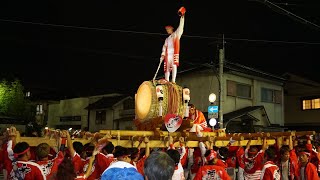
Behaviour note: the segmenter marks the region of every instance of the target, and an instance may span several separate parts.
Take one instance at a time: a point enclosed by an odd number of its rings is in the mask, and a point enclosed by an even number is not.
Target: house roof
[[[264,106],[250,106],[230,112],[223,115],[224,123],[226,123],[234,119],[239,118],[243,116],[246,116],[257,121],[258,121],[260,120],[249,114],[249,113],[253,111],[263,109],[264,111]]]
[[[121,101],[127,98],[129,96],[123,95],[119,96],[103,97],[101,99],[95,102],[88,105],[85,109],[103,109],[110,108],[116,104],[120,101]]]
[[[264,78],[272,80],[280,81],[281,82],[285,82],[286,80],[287,79],[280,75],[277,75],[266,72],[253,68],[243,65],[229,61],[225,61],[224,64],[224,72],[235,73],[240,73],[258,77]],[[187,73],[204,70],[209,69],[213,69],[218,75],[218,72],[219,64],[212,64],[207,63],[203,64],[198,64],[186,65],[179,70],[178,73],[179,74]]]
[[[0,124],[25,124],[27,123],[23,120],[19,118],[13,117],[8,116],[0,115]]]

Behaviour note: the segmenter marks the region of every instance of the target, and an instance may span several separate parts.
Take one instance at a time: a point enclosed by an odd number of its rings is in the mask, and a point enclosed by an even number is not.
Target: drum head
[[[140,119],[144,119],[148,118],[148,114],[149,114],[152,103],[152,101],[155,95],[154,96],[155,91],[155,87],[153,87],[151,83],[147,81],[148,82],[143,82],[139,87],[136,95],[135,106],[136,114],[139,120]]]

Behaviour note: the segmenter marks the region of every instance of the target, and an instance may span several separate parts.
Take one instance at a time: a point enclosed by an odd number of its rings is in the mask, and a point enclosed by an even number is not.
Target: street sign
[[[218,113],[208,113],[208,119],[214,118],[217,119],[218,117]]]
[[[208,114],[213,113],[218,113],[219,106],[208,106]]]

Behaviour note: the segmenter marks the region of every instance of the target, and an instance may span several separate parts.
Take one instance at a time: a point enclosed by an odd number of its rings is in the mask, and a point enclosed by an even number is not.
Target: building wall
[[[73,98],[75,99],[70,99],[62,100],[57,104],[51,104],[49,105],[48,116],[48,127],[50,128],[54,128],[58,125],[67,125],[65,126],[72,125],[80,125],[82,128],[87,127],[87,120],[88,112],[85,108],[89,105],[89,99],[87,98]],[[81,121],[72,121],[62,122],[61,123],[60,118],[66,116],[79,116],[81,117]]]
[[[223,90],[222,105],[222,110],[224,114],[249,106],[264,106],[266,110],[271,123],[276,124],[284,125],[284,108],[283,104],[265,103],[261,101],[261,87],[266,88],[283,91],[283,87],[279,82],[275,82],[264,79],[247,76],[242,76],[228,73],[224,73],[223,77],[222,86]],[[204,112],[208,111],[207,109],[210,104],[208,100],[209,93],[215,93],[217,96],[216,105],[219,105],[219,82],[215,73],[211,70],[206,70],[199,72],[194,72],[191,74],[187,74],[182,77],[177,76],[177,84],[188,87],[190,90],[191,98],[190,102],[194,104],[199,109]],[[227,80],[231,80],[240,83],[251,85],[252,98],[249,99],[227,96],[226,92],[227,88]],[[261,115],[257,114],[255,115],[259,119],[264,119]],[[257,122],[257,125],[265,125],[265,122]]]
[[[302,108],[302,100],[306,97],[311,97],[320,98],[320,84],[304,78],[299,77],[294,75],[290,75],[290,77],[287,82],[285,87],[287,94],[285,97],[285,124],[289,126],[294,125],[299,126],[299,124],[315,126],[320,126],[319,116],[320,112],[320,109],[304,110]]]

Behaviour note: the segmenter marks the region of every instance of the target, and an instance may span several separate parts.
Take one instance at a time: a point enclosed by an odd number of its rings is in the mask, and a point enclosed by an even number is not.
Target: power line
[[[105,28],[97,28],[80,26],[62,25],[58,24],[40,23],[25,21],[20,21],[4,19],[0,19],[0,21],[6,22],[10,22],[26,24],[38,25],[45,26],[60,27],[67,28],[82,29],[89,30],[106,31],[124,33],[140,34],[153,35],[166,35],[168,34],[158,33],[135,31],[124,30]],[[224,38],[225,40],[238,41],[254,42],[271,43],[291,44],[297,44],[316,45],[320,45],[320,42],[316,42],[298,41],[293,41],[273,40],[256,39],[238,38]],[[190,38],[205,39],[209,39],[222,40],[222,38],[221,37],[203,36],[187,35],[183,35],[183,37]]]
[[[266,5],[272,9],[272,10],[277,11],[281,11],[278,13],[281,13],[290,17],[293,18],[293,19],[298,21],[312,26],[318,29],[319,30],[320,30],[320,26],[299,16],[279,6],[267,0],[254,0],[257,1]],[[272,7],[268,6],[271,5]],[[274,7],[275,9],[271,8]]]

